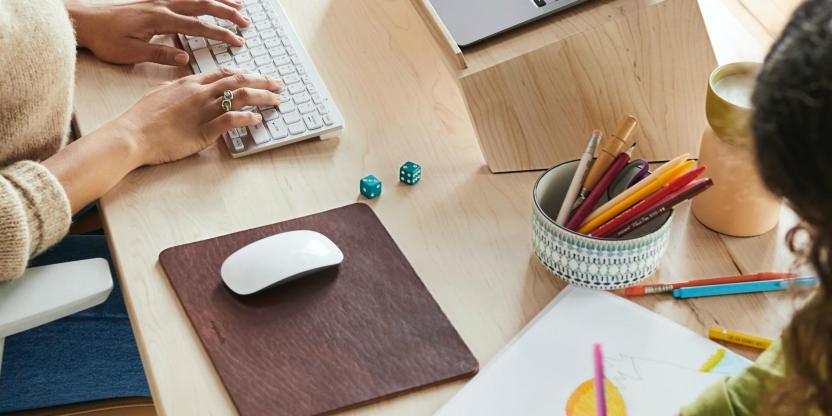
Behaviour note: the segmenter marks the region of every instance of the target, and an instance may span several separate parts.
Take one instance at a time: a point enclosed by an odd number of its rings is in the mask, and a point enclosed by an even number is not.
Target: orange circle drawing
[[[566,416],[596,416],[596,398],[594,384],[594,379],[590,379],[578,386],[570,396],[566,404]],[[617,388],[607,379],[605,379],[605,393],[607,405],[607,416],[626,416],[626,408],[624,400]]]

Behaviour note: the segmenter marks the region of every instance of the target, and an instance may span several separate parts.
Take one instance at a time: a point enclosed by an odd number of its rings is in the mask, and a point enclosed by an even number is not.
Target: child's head
[[[832,300],[829,295],[832,284],[832,166],[832,0],[809,0],[798,9],[782,35],[769,52],[759,77],[753,98],[754,113],[752,123],[758,161],[764,181],[773,192],[784,197],[805,222],[811,241],[806,253],[822,281],[822,286],[813,302],[797,313],[785,335],[784,342],[788,368],[795,376],[780,393],[773,396],[771,405],[781,414],[800,414],[809,407],[816,405],[826,414],[832,414]]]

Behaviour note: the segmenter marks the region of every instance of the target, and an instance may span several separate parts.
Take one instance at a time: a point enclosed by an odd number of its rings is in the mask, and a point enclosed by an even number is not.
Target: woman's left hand
[[[230,21],[240,27],[248,27],[251,22],[238,11],[243,7],[236,0],[141,0],[128,3],[97,5],[88,4],[83,0],[66,0],[65,4],[75,27],[78,45],[89,49],[101,60],[119,64],[131,64],[143,62],[153,62],[166,65],[175,65],[179,66],[187,64],[189,57],[185,51],[169,46],[149,43],[155,35],[179,33],[222,41],[234,46],[241,46],[245,40],[228,29],[200,21],[197,16],[206,15]]]

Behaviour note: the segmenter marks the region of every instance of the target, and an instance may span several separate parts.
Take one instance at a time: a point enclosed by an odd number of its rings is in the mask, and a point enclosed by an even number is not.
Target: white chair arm
[[[107,261],[101,258],[91,259],[31,268],[20,278],[13,281],[0,284],[0,339],[47,323],[78,312],[104,302],[112,291],[113,281]]]

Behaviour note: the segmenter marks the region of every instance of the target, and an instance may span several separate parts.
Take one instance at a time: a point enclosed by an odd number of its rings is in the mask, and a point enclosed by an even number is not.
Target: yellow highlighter
[[[765,350],[772,344],[773,340],[753,335],[731,331],[721,327],[715,326],[709,329],[708,336],[710,339],[728,342],[749,347]]]
[[[615,197],[594,210],[590,214],[584,222],[585,224],[593,220],[634,193],[637,192],[649,184],[650,177],[648,177],[634,185]],[[658,177],[669,170],[674,168],[682,164],[687,161],[690,155],[686,153],[675,158],[665,163],[661,166],[650,176],[654,178]]]
[[[666,171],[660,174],[653,174],[641,182],[647,182],[645,185],[593,219],[585,222],[579,229],[579,233],[588,234],[614,217],[647,197],[662,188],[663,186],[692,169],[697,164],[692,159]]]

